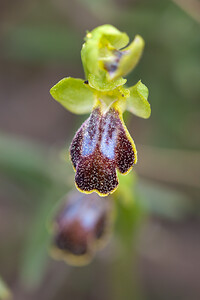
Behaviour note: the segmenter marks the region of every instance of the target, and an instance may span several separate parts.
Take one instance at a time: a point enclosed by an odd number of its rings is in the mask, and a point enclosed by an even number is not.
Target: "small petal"
[[[81,192],[90,193],[96,191],[100,196],[105,196],[115,191],[118,185],[118,180],[116,170],[117,169],[124,174],[129,171],[137,160],[137,155],[135,145],[128,132],[122,118],[122,114],[118,110],[116,105],[111,107],[108,111],[103,114],[100,105],[96,107],[88,119],[84,123],[78,131],[73,140],[70,149],[71,160],[76,170],[75,181],[77,187]]]
[[[116,79],[129,73],[136,66],[140,59],[143,51],[144,45],[144,41],[142,37],[138,35],[137,35],[131,44],[126,48],[121,51],[114,49],[113,48],[112,55],[109,56],[111,57],[106,57],[102,59],[102,61],[104,65],[105,70],[108,71],[108,79],[111,80],[116,80]]]
[[[130,94],[130,95],[127,99],[127,110],[139,117],[144,118],[146,119],[150,117],[151,113],[151,109],[150,105],[148,101],[148,89],[141,81],[137,81],[139,82],[135,85],[129,88]]]
[[[78,192],[73,192],[66,197],[54,221],[54,246],[52,252],[54,258],[63,259],[70,264],[75,265],[83,265],[88,263],[92,258],[95,252],[103,246],[108,239],[108,235],[112,221],[112,217],[110,213],[111,209],[111,201],[101,199],[98,195],[94,194],[90,195],[86,195]]]

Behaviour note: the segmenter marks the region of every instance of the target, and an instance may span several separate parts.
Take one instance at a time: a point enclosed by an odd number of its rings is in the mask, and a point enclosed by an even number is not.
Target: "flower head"
[[[73,113],[82,114],[91,112],[90,116],[83,124],[76,134],[72,142],[70,149],[70,155],[73,166],[76,172],[75,181],[77,187],[81,192],[90,193],[94,191],[103,196],[113,192],[117,188],[118,180],[116,170],[123,174],[127,173],[137,161],[137,154],[135,145],[123,121],[122,114],[126,109],[137,116],[144,118],[149,118],[151,111],[150,106],[147,100],[148,96],[148,88],[140,81],[130,88],[125,87],[126,79],[121,77],[131,71],[137,64],[142,54],[144,46],[144,41],[140,36],[136,36],[134,40],[128,47],[123,48],[128,44],[129,40],[128,36],[110,25],[103,25],[95,29],[91,32],[87,33],[85,42],[82,48],[81,56],[86,77],[86,81],[80,79],[64,78],[51,89],[51,95],[66,108]]]

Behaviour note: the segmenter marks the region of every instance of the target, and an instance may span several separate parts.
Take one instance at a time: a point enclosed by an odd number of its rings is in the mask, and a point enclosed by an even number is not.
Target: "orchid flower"
[[[121,32],[111,25],[103,25],[86,34],[86,38],[81,51],[81,56],[86,78],[85,80],[68,77],[63,79],[53,86],[50,92],[54,99],[56,100],[72,113],[79,114],[91,113],[89,117],[82,125],[73,139],[70,148],[70,156],[75,172],[75,183],[78,190],[85,193],[97,192],[101,196],[105,196],[115,191],[118,185],[117,170],[122,174],[127,174],[137,162],[137,154],[136,147],[123,121],[123,112],[127,110],[139,117],[148,118],[152,112],[148,100],[148,89],[140,80],[133,86],[129,88],[125,86],[127,80],[122,77],[130,72],[137,64],[142,54],[144,46],[144,41],[141,36],[137,35],[131,44],[126,47],[129,42],[127,34]]]

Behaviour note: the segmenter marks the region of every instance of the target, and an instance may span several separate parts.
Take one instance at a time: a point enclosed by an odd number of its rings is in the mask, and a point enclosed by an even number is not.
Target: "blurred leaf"
[[[6,134],[0,134],[0,173],[9,177],[15,180],[23,183],[27,186],[33,187],[37,187],[43,189],[50,185],[53,182],[59,182],[66,185],[66,180],[63,176],[67,177],[68,171],[67,162],[63,163],[59,158],[59,152],[56,150],[53,156],[50,155],[50,150],[42,146],[19,137],[9,136],[4,135]],[[55,175],[55,170],[57,171]]]
[[[103,23],[107,22],[106,23],[111,20],[116,18],[115,17],[117,12],[117,8],[115,4],[112,0],[100,0],[102,1],[96,0],[77,0],[85,6],[87,6],[87,9],[92,13],[94,17],[102,21],[100,22]],[[106,10],[105,8],[106,6]]]
[[[93,93],[89,88],[87,84],[84,84],[84,81],[81,79],[77,79],[69,77],[68,78],[64,78],[51,88],[50,92],[53,98],[56,100],[68,110],[76,114],[83,114],[90,113],[92,110],[94,102],[94,97]]]
[[[37,210],[37,214],[31,227],[31,230],[27,239],[25,249],[22,257],[21,276],[21,280],[27,289],[32,289],[36,288],[40,284],[43,277],[47,269],[48,251],[49,246],[51,237],[47,227],[48,218],[51,213],[53,208],[55,205],[67,191],[67,187],[54,186],[53,184],[46,192],[41,198]]]
[[[18,180],[22,180],[29,184],[33,184],[37,182],[40,185],[46,185],[51,181],[50,170],[47,163],[48,159],[44,150],[41,146],[37,146],[29,142],[19,138],[4,135],[0,134],[0,169],[1,173],[5,174],[14,178]]]
[[[193,1],[174,0],[173,0],[174,2],[175,3],[188,14],[195,20],[200,23],[200,9],[199,2]]]
[[[137,184],[136,189],[137,192],[140,197],[140,205],[149,213],[158,215],[163,217],[175,219],[180,219],[187,215],[191,210],[191,205],[189,200],[186,195],[178,191],[164,186],[140,179]]]
[[[47,218],[51,211],[54,205],[68,189],[68,179],[66,175],[67,171],[66,165],[63,167],[66,172],[63,172],[63,168],[60,168],[60,163],[51,159],[47,156],[48,150],[38,145],[33,144],[23,139],[15,138],[2,135],[0,137],[0,167],[1,173],[6,175],[16,180],[16,181],[21,180],[25,185],[29,184],[34,194],[36,183],[39,187],[37,194],[38,199],[35,199],[35,204],[37,212],[27,239],[26,246],[23,254],[22,261],[21,280],[27,288],[33,288],[39,285],[46,269],[46,264],[48,256],[48,248],[50,237],[46,226]]]
[[[145,119],[150,117],[151,111],[150,105],[147,99],[148,99],[148,88],[140,81],[138,81],[138,83],[130,88],[129,87],[130,92],[130,96],[131,97],[127,98],[127,110],[139,117],[145,118]]]
[[[11,294],[8,288],[1,278],[0,279],[0,299],[3,300],[7,300],[11,299]]]
[[[50,240],[50,236],[48,232],[46,224],[48,216],[56,202],[65,194],[68,188],[68,179],[65,172],[63,174],[63,168],[60,168],[59,161],[52,160],[47,155],[47,150],[39,146],[22,139],[0,135],[0,169],[2,174],[5,174],[16,180],[20,180],[26,184],[29,184],[34,194],[35,190],[35,186],[37,183],[40,187],[37,194],[38,199],[35,199],[36,212],[37,212],[27,239],[26,246],[23,254],[22,261],[21,279],[24,285],[28,288],[33,288],[39,285],[46,269],[46,264],[48,256],[48,247]],[[64,170],[67,170],[66,166],[64,166]]]
[[[160,181],[177,186],[187,188],[185,187],[191,188],[200,189],[200,151],[190,151],[186,150],[165,148],[140,145],[138,143],[137,147],[140,158],[139,163],[137,167],[137,172],[142,176],[158,182]]]
[[[3,40],[3,46],[1,50],[3,57],[11,59],[33,62],[39,62],[54,61],[59,62],[68,61],[72,61],[76,62],[79,58],[82,38],[76,32],[71,31],[73,29],[67,30],[65,26],[61,26],[49,24],[40,26],[36,25],[31,26],[27,24],[23,26],[16,26],[9,31],[6,35]]]

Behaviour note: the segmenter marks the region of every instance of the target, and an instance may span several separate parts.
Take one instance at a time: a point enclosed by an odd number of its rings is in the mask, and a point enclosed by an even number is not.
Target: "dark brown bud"
[[[106,237],[108,234],[111,223],[111,203],[112,199],[104,198],[99,197],[96,193],[88,194],[84,194],[77,191],[69,194],[65,197],[64,202],[55,219],[54,224],[54,239],[53,243],[54,245],[52,253],[55,258],[66,260],[69,264],[78,265],[82,265],[88,263],[92,258],[94,253],[105,243]]]

